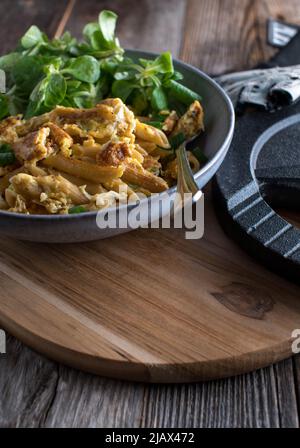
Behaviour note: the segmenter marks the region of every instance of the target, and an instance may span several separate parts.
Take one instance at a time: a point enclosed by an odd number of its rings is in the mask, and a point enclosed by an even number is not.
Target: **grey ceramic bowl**
[[[200,188],[204,187],[214,175],[220,166],[228,150],[232,139],[234,127],[234,111],[230,100],[224,91],[208,76],[199,70],[187,64],[174,60],[174,67],[184,75],[183,83],[187,86],[201,95],[205,114],[205,133],[200,137],[198,142],[209,160],[195,176],[197,182]],[[17,239],[41,242],[53,243],[78,242],[89,241],[111,237],[129,230],[122,228],[113,229],[109,228],[99,228],[96,223],[97,212],[90,212],[74,215],[25,215],[0,211],[0,234]],[[128,50],[126,54],[134,59],[141,58],[154,58],[155,54],[140,51]],[[117,213],[124,216],[128,214],[128,206],[122,205]],[[174,190],[174,188],[159,196],[166,195]],[[148,208],[147,199],[144,199],[144,206]],[[159,218],[158,214],[155,218]]]

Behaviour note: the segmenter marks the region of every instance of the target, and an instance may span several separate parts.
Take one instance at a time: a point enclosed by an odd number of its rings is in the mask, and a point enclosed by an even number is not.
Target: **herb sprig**
[[[163,53],[153,60],[140,59],[136,61],[124,56],[124,52],[115,33],[117,16],[113,11],[104,10],[99,15],[98,21],[87,24],[83,30],[83,40],[79,42],[68,31],[60,38],[50,39],[35,25],[31,26],[22,38],[14,52],[0,57],[0,69],[5,70],[7,82],[7,92],[0,95],[0,118],[21,113],[27,118],[47,112],[57,105],[84,108],[92,107],[104,97],[118,97],[131,106],[137,114],[157,115],[159,110],[168,110],[174,102],[178,107],[187,106],[196,99],[200,99],[199,95],[179,83],[183,76],[174,70],[171,53],[167,52]]]

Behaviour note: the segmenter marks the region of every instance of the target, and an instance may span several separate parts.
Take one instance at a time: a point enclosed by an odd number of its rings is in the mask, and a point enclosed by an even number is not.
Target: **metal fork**
[[[198,186],[196,182],[192,171],[190,165],[187,154],[186,149],[187,144],[194,140],[197,136],[193,137],[193,138],[182,143],[176,151],[177,162],[178,166],[177,185],[177,191],[181,196],[183,200],[185,193],[191,193],[192,195],[193,202],[196,202],[201,197],[202,193]]]

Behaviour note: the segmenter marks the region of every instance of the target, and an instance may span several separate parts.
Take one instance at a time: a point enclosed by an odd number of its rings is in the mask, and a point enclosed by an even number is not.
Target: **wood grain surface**
[[[101,378],[70,369],[50,361],[35,353],[9,335],[6,356],[0,356],[0,426],[47,427],[121,427],[295,427],[299,426],[300,378],[300,361],[297,357],[254,372],[226,379],[204,383],[175,385],[155,385],[137,384]],[[265,45],[265,21],[268,16],[277,17],[300,24],[300,9],[297,0],[275,1],[215,0],[159,1],[131,1],[123,2],[85,1],[86,6],[82,12],[82,2],[60,2],[51,1],[51,10],[45,0],[32,1],[0,2],[1,21],[1,50],[5,51],[17,43],[17,38],[30,23],[36,23],[54,35],[65,18],[72,12],[66,26],[77,33],[87,16],[91,16],[104,6],[122,12],[119,35],[126,46],[139,47],[155,51],[169,47],[176,55],[211,73],[248,67],[267,57],[274,51]],[[228,250],[239,251],[220,233],[220,241],[228,257]],[[246,283],[253,275],[252,267],[243,278]],[[253,262],[241,254],[243,261],[257,269]],[[157,20],[153,23],[149,22],[149,14]],[[7,38],[7,30],[14,26],[13,31]],[[130,31],[125,27],[126,22],[130,24]],[[13,291],[15,287],[14,282],[9,289]],[[147,21],[144,12],[148,8]],[[70,9],[65,16],[67,5]],[[44,285],[49,285],[46,277]],[[9,15],[6,9],[9,2]],[[219,245],[215,239],[212,244]],[[232,270],[232,263],[227,266]]]
[[[44,245],[8,240],[0,241],[0,277],[2,288],[0,300],[0,325],[38,351],[66,364],[91,372],[111,377],[150,382],[184,382],[218,378],[237,374],[270,364],[291,355],[291,335],[300,320],[299,288],[280,279],[246,258],[241,250],[224,238],[208,200],[205,214],[206,228],[205,238],[198,240],[185,240],[184,230],[140,230],[111,239],[76,245]]]

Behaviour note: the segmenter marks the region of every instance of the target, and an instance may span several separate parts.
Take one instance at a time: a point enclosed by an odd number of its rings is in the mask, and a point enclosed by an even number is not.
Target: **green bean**
[[[207,161],[208,160],[206,156],[203,152],[201,148],[197,147],[192,150],[193,155],[197,158],[197,159],[200,163],[205,164]]]
[[[197,94],[197,93],[186,87],[176,81],[172,80],[170,80],[167,85],[169,92],[170,96],[183,103],[188,106],[193,102],[197,100],[199,101],[201,100],[201,96]]]
[[[83,213],[87,211],[85,208],[86,207],[80,206],[75,206],[71,208],[70,208],[68,212],[70,214],[74,214]]]

